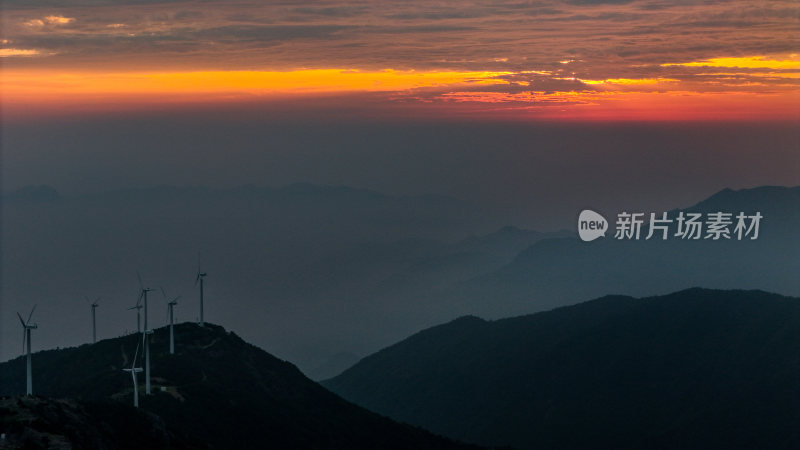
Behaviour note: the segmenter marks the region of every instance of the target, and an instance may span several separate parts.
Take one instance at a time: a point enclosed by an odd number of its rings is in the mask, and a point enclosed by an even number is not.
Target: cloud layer
[[[311,5],[248,1],[233,3],[88,0],[65,5],[43,2],[9,1],[3,19],[6,41],[0,51],[7,72],[34,82],[37,74],[70,74],[77,78],[86,73],[162,72],[185,78],[187,73],[243,71],[269,73],[309,70],[351,70],[379,75],[391,69],[399,72],[487,74],[480,82],[420,90],[419,86],[404,86],[391,100],[469,104],[502,103],[537,107],[555,102],[588,104],[629,93],[677,93],[701,95],[703,103],[714,94],[744,93],[771,103],[779,96],[797,98],[800,81],[800,57],[796,54],[800,7],[792,0],[764,2],[734,1],[712,4],[696,1],[530,1],[372,2],[315,2]],[[305,91],[302,79],[297,82],[297,91]],[[28,85],[28,91],[41,90],[41,86]],[[274,92],[268,84],[262,91]],[[239,94],[253,94],[249,88]]]

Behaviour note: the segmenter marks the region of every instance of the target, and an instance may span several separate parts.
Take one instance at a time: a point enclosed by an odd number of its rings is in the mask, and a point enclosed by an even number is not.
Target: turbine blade
[[[84,296],[85,300],[87,303],[91,303],[88,297],[89,296]]]
[[[165,300],[167,299],[167,297],[165,293],[165,291],[163,287],[160,287],[160,290]]]
[[[131,369],[135,368],[136,360],[138,356],[138,353],[140,345],[138,342],[137,345],[135,353],[134,358],[131,365]]]
[[[24,328],[25,326],[26,325],[24,320],[21,315],[20,315],[18,311],[17,314],[21,323]]]
[[[38,305],[36,304],[35,304],[30,313],[28,317],[28,319],[27,323],[29,323],[35,310]]]
[[[140,287],[142,290],[144,289],[142,279],[140,274],[138,270],[137,273],[137,278],[140,285]]]
[[[195,285],[199,282],[201,274],[201,254],[202,253],[198,252],[198,259],[197,270],[196,274]]]

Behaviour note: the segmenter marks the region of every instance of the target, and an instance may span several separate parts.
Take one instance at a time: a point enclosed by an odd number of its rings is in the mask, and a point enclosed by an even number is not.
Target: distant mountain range
[[[694,286],[724,289],[759,289],[791,295],[800,295],[800,199],[800,188],[763,187],[736,191],[726,189],[693,206],[670,212],[669,217],[674,220],[680,212],[707,213],[714,212],[762,214],[759,237],[755,240],[683,240],[674,236],[675,222],[671,229],[671,238],[644,240],[647,224],[640,240],[614,240],[615,213],[606,215],[611,228],[606,237],[592,242],[582,242],[575,237],[541,240],[520,252],[506,265],[488,274],[477,276],[440,294],[454,309],[483,317],[496,318],[560,306],[611,293],[639,296],[662,294]]]
[[[31,309],[27,299],[36,298],[43,316],[60,318],[68,323],[87,323],[81,307],[85,295],[102,296],[98,325],[99,336],[113,336],[132,326],[127,308],[133,305],[138,289],[135,272],[140,271],[145,282],[183,298],[176,312],[183,321],[198,318],[197,288],[193,284],[198,252],[202,253],[204,270],[208,271],[206,313],[216,321],[234,326],[248,339],[311,372],[339,353],[364,354],[433,322],[453,317],[451,311],[431,320],[416,311],[414,304],[403,300],[402,312],[387,318],[385,312],[397,299],[429,291],[431,286],[447,286],[502,267],[521,250],[540,239],[566,233],[540,233],[502,225],[502,219],[484,214],[473,205],[451,198],[431,195],[393,196],[351,187],[296,184],[283,187],[244,186],[227,189],[163,186],[74,196],[62,195],[49,186],[35,186],[4,194],[2,248],[4,307],[13,313],[3,315],[2,342],[17,341],[15,310]],[[51,322],[38,334],[37,346],[76,345],[86,339],[85,329]],[[10,357],[17,346],[3,346],[0,360]],[[380,322],[375,330],[352,325]]]
[[[486,445],[508,445],[522,449],[800,449],[800,299],[755,291],[730,291],[691,289],[668,295],[640,299],[624,296],[608,296],[584,303],[526,316],[490,321],[468,316],[425,330],[365,358],[344,373],[323,383],[327,388],[370,410],[458,439]]]
[[[141,408],[137,412],[132,406],[132,384],[130,376],[120,369],[130,366],[140,335],[129,335],[75,348],[38,352],[33,355],[34,392],[37,398],[0,399],[0,424],[8,442],[22,448],[54,448],[57,443],[69,443],[71,448],[92,449],[116,448],[289,449],[473,449],[411,426],[396,423],[345,401],[308,379],[292,364],[282,361],[215,325],[182,324],[176,327],[177,342],[175,355],[168,355],[167,329],[157,329],[152,337],[153,396],[144,396],[144,373],[139,375]],[[25,372],[24,357],[0,364],[0,395],[9,396],[24,392]]]
[[[328,379],[340,374],[345,370],[351,367],[359,361],[360,357],[352,353],[342,352],[333,356],[318,366],[305,372],[306,375],[311,379],[315,381],[319,381]]]
[[[198,319],[197,288],[193,285],[198,251],[202,253],[204,269],[208,271],[206,312],[213,321],[235,328],[245,339],[295,363],[311,376],[330,375],[345,365],[327,364],[338,354],[366,355],[421,329],[467,314],[492,319],[532,313],[612,293],[639,296],[663,294],[694,286],[724,289],[760,289],[787,295],[800,295],[800,187],[766,187],[720,192],[682,211],[762,212],[763,217],[758,241],[617,241],[612,233],[591,243],[578,241],[574,230],[543,233],[506,225],[505,219],[485,213],[469,203],[442,196],[395,196],[343,186],[298,184],[281,187],[244,186],[227,189],[164,186],[76,196],[61,195],[47,186],[30,187],[3,196],[3,308],[11,313],[2,315],[2,360],[11,357],[19,337],[13,311],[29,309],[36,298],[43,321],[35,346],[76,345],[87,340],[88,310],[82,310],[84,295],[102,296],[98,326],[99,336],[114,336],[135,325],[129,312],[138,291],[137,269],[151,286],[161,286],[183,299],[176,312],[182,321]],[[613,227],[616,211],[602,211]]]

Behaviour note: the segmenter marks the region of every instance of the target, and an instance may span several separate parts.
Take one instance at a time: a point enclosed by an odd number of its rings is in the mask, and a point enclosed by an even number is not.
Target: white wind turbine
[[[137,373],[142,372],[142,367],[136,367],[136,360],[138,356],[138,352],[140,343],[137,343],[136,351],[130,368],[123,368],[123,371],[131,373],[133,384],[133,399],[134,407],[138,408],[139,404],[138,399],[138,388]]]
[[[90,301],[88,297],[85,297],[86,301],[91,305],[92,319],[92,327],[93,343],[96,343],[96,308],[99,306],[98,302],[101,297],[99,297],[93,302]]]
[[[137,333],[141,333],[141,311],[142,307],[141,302],[141,293],[140,296],[135,306],[128,308],[128,310],[132,310],[136,309],[137,311]]]
[[[27,343],[26,375],[26,395],[32,395],[32,375],[31,352],[31,330],[39,328],[37,323],[31,324],[30,322],[33,313],[36,308],[35,304],[28,317],[27,321],[23,320],[22,316],[17,312],[19,318],[23,328],[23,349],[24,351]]]
[[[140,286],[140,296],[139,301],[143,300],[144,314],[143,327],[144,325],[143,337],[145,356],[145,392],[147,396],[151,394],[150,360],[149,341],[148,336],[154,332],[148,328],[148,310],[147,293],[154,290],[154,289],[144,287],[140,274],[137,271],[137,275]]]
[[[170,354],[174,354],[174,306],[177,305],[177,300],[181,297],[178,296],[169,301],[162,286],[161,290],[162,294],[167,302],[169,321],[169,329],[170,333],[169,336],[170,350]]]

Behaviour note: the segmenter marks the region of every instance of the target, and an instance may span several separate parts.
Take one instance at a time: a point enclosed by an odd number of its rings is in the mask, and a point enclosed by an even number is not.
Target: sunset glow
[[[444,86],[509,84],[500,78],[506,72],[425,72],[388,70],[377,72],[340,69],[317,69],[280,72],[264,71],[238,71],[123,73],[89,73],[8,72],[3,77],[5,94],[15,100],[93,95],[155,95],[172,94],[213,95],[217,94],[266,95],[271,93],[364,92],[397,91]]]
[[[470,2],[435,6],[416,4],[354,7],[329,1],[317,8],[289,8],[245,2],[234,5],[211,2],[202,5],[162,3],[119,5],[103,2],[59,8],[8,8],[3,18],[5,34],[0,46],[3,63],[1,91],[8,117],[79,108],[123,111],[132,105],[252,102],[321,95],[348,97],[370,95],[370,107],[384,115],[400,109],[426,110],[430,114],[475,114],[477,105],[502,105],[494,112],[478,108],[481,115],[518,113],[520,117],[604,117],[609,120],[628,119],[637,114],[644,118],[711,120],[735,117],[796,120],[799,114],[794,104],[800,93],[800,55],[790,52],[797,23],[797,4],[782,0],[760,7],[744,1],[728,4],[728,10],[762,20],[758,27],[742,28],[736,20],[720,16],[713,39],[703,37],[706,23],[695,17],[716,17],[719,8],[705,4],[650,8],[645,3],[575,5],[555,0],[522,8],[500,1],[489,6]],[[772,51],[761,45],[769,35]],[[669,28],[659,28],[659,23],[673,23]],[[465,14],[451,14],[461,7]],[[571,29],[585,30],[579,36]]]
[[[663,66],[709,67],[743,68],[758,69],[779,69],[796,70],[800,69],[800,58],[793,54],[790,59],[778,60],[762,56],[740,57],[728,57],[712,58],[708,60],[695,62],[663,64]]]

